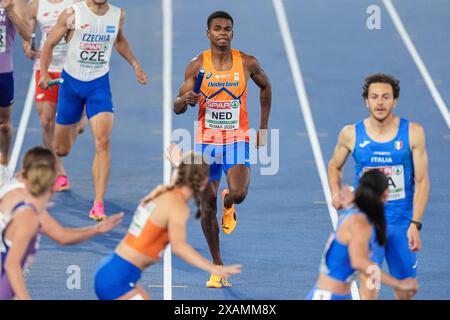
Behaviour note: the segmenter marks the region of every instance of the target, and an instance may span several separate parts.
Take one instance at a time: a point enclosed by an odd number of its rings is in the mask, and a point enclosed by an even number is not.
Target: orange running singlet
[[[150,218],[155,206],[154,202],[150,202],[144,206],[139,205],[134,215],[129,229],[124,241],[127,245],[139,252],[155,260],[159,260],[165,248],[169,241],[168,232],[167,228],[163,228],[152,222]]]
[[[205,74],[200,90],[201,97],[200,98],[198,118],[198,125],[196,135],[196,143],[201,144],[209,144],[220,145],[233,143],[239,141],[249,141],[248,128],[249,130],[246,100],[247,94],[246,79],[241,55],[240,51],[232,49],[232,56],[233,64],[231,69],[226,71],[218,71],[214,69],[210,50],[203,51],[203,67]]]

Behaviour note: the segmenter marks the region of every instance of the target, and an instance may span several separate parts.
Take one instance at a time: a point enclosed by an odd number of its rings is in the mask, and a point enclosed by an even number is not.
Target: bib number
[[[140,204],[137,208],[133,217],[132,222],[129,229],[129,233],[136,237],[139,237],[143,230],[147,222],[150,217],[152,212],[155,207],[155,205],[151,202],[144,207],[143,208]]]
[[[0,26],[0,53],[2,53],[6,52],[6,26],[4,25],[2,26]]]
[[[395,166],[391,166],[371,168],[364,168],[364,172],[373,169],[379,169],[385,174],[388,179],[388,189],[389,187],[388,201],[404,199],[405,197],[405,188],[404,169],[403,165],[397,165]]]
[[[239,129],[240,108],[240,104],[239,100],[217,101],[207,99],[205,105],[206,105],[205,118],[205,127],[210,129],[227,130],[232,130]]]

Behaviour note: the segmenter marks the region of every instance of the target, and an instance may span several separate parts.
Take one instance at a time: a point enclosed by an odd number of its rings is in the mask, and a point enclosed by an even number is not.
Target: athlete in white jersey
[[[40,51],[35,48],[34,38],[30,41],[23,41],[23,48],[27,57],[34,60],[35,79],[36,83],[35,97],[35,101],[40,118],[40,121],[43,132],[43,142],[46,147],[53,149],[56,108],[58,98],[59,86],[57,85],[47,89],[43,89],[38,86],[40,79]],[[29,25],[34,33],[37,26],[39,26],[41,37],[40,49],[42,48],[50,33],[55,25],[60,14],[66,9],[72,6],[76,2],[81,0],[31,0],[27,6]],[[67,54],[67,45],[64,38],[54,47],[51,63],[49,67],[49,74],[52,79],[60,78]],[[69,181],[64,169],[62,159],[57,157],[57,177],[53,191],[62,191],[70,188]]]
[[[89,215],[92,219],[101,220],[105,217],[103,202],[109,175],[110,165],[110,136],[114,119],[112,101],[109,82],[109,65],[113,46],[133,66],[138,82],[142,84],[147,84],[147,76],[134,56],[123,31],[123,25],[126,13],[121,9],[109,4],[107,0],[88,0],[75,4],[60,15],[56,24],[43,47],[41,57],[41,79],[39,85],[43,88],[47,88],[50,77],[48,72],[53,50],[64,36],[68,44],[68,50],[67,59],[61,77],[65,80],[59,91],[55,131],[55,151],[58,156],[68,156],[77,134],[77,125],[82,116],[84,103],[86,107],[86,113],[90,123],[95,140],[96,152],[92,167],[95,196],[94,203]]]

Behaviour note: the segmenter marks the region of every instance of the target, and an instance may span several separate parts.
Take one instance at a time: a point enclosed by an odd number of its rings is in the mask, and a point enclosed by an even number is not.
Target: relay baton
[[[59,85],[63,83],[64,83],[64,79],[62,78],[57,78],[55,79],[54,79],[48,82],[48,88],[53,87],[51,86]]]
[[[204,77],[205,71],[202,69],[200,69],[196,80],[195,86],[193,91],[197,94],[200,92],[200,88]],[[194,104],[191,104],[191,106],[194,106]]]
[[[33,33],[30,40],[30,48],[32,51],[36,51],[36,35],[37,34]]]

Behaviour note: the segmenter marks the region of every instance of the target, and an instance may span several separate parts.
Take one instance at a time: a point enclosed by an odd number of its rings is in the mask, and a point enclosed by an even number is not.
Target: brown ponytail
[[[192,190],[194,199],[197,206],[196,218],[200,218],[201,214],[199,209],[202,189],[205,180],[209,174],[209,168],[202,156],[193,152],[191,152],[184,156],[180,164],[176,169],[176,175],[175,182],[170,185],[160,185],[148,195],[141,200],[145,204],[164,193],[171,190],[175,187],[180,187],[187,186]]]

